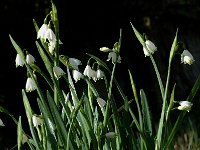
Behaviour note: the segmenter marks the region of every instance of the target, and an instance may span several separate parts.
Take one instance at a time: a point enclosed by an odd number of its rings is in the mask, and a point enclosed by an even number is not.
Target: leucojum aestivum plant
[[[15,119],[7,109],[0,107],[1,112],[8,114],[14,121],[17,125],[17,145],[18,149],[22,149],[25,145],[32,150],[75,150],[80,149],[87,150],[91,149],[104,150],[114,149],[121,150],[158,150],[173,149],[174,141],[174,137],[184,117],[191,110],[193,99],[200,85],[200,75],[197,79],[190,93],[186,99],[182,101],[177,101],[174,95],[176,86],[170,91],[169,87],[171,70],[171,64],[178,48],[178,43],[177,39],[178,33],[178,29],[177,31],[170,50],[167,78],[163,83],[153,55],[156,54],[157,48],[154,43],[139,33],[132,23],[131,24],[134,33],[141,44],[141,52],[144,51],[144,56],[152,62],[159,85],[162,98],[162,109],[157,130],[152,129],[154,125],[151,120],[151,115],[148,100],[143,89],[137,90],[132,75],[131,70],[126,71],[130,78],[130,86],[133,92],[133,97],[128,98],[115,77],[116,67],[121,67],[120,62],[124,60],[120,55],[121,42],[122,38],[122,30],[120,30],[119,39],[114,45],[113,48],[101,47],[99,51],[108,53],[108,58],[106,62],[91,54],[86,54],[89,58],[84,70],[79,69],[82,64],[80,60],[60,54],[60,45],[63,44],[59,36],[59,21],[56,7],[52,1],[52,11],[46,16],[42,25],[38,25],[34,19],[34,24],[37,34],[37,38],[35,42],[38,52],[43,64],[37,64],[38,61],[31,55],[31,51],[23,50],[15,41],[11,35],[9,35],[11,41],[17,53],[16,60],[16,67],[22,67],[27,70],[27,81],[25,85],[25,89],[22,89],[22,97],[30,130],[27,134],[23,128],[23,118]],[[194,59],[190,52],[185,49],[180,56],[181,62],[186,65],[192,65]],[[101,82],[105,83],[106,98],[104,99],[96,87],[96,82]],[[179,111],[180,113],[175,123],[170,121],[170,116],[173,111]],[[36,112],[31,105],[32,101],[37,102],[39,112]],[[29,96],[30,92],[34,92],[38,95],[35,99]],[[86,86],[83,90],[77,82],[83,82]],[[114,86],[119,93],[117,97],[113,92]],[[123,101],[123,105],[118,107],[116,101]],[[5,126],[2,121],[0,118],[0,125]],[[109,69],[110,64],[113,64],[113,68]],[[132,111],[135,104],[137,109]],[[81,91],[82,95],[77,93]]]

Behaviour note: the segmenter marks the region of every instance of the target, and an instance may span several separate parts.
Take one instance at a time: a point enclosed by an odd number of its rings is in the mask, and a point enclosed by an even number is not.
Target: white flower
[[[188,50],[184,50],[182,54],[181,55],[181,63],[188,64],[190,65],[195,61],[193,57],[189,51]]]
[[[47,24],[43,24],[39,30],[38,29],[37,38],[38,39],[40,38],[46,40],[47,39],[47,35],[48,25]]]
[[[102,47],[101,46],[100,51],[104,52],[108,52],[113,51],[107,47]]]
[[[27,64],[31,65],[32,64],[35,62],[35,58],[30,54],[27,54],[26,56],[26,60]]]
[[[78,67],[80,65],[82,65],[81,61],[75,58],[69,58],[69,62],[73,68],[74,69],[79,70]]]
[[[76,82],[82,78],[83,77],[82,73],[78,72],[80,71],[74,70],[72,71],[72,75],[75,81]]]
[[[146,56],[149,56],[151,55],[154,54],[155,51],[157,51],[157,48],[154,44],[154,43],[149,40],[148,40],[146,41],[145,42],[145,46],[143,46],[143,50],[146,58]]]
[[[53,50],[54,51],[56,45],[56,41],[55,40],[51,40],[48,44],[48,49],[51,54],[53,54]]]
[[[39,125],[42,125],[43,124],[43,120],[39,115],[38,117],[35,115],[33,115],[32,117],[32,121],[35,128],[36,127]]]
[[[94,70],[92,70],[92,78],[96,83],[97,79],[97,72]]]
[[[26,91],[29,92],[36,90],[36,86],[35,81],[31,78],[29,77],[26,82]]]
[[[189,112],[190,111],[193,104],[191,102],[187,101],[180,101],[179,104],[181,105],[176,108],[180,110],[185,110]]]
[[[109,53],[107,61],[109,61],[112,57],[112,62],[113,64],[117,62],[120,63],[121,63],[121,58],[119,54],[118,59],[117,58],[117,54],[113,51]]]
[[[85,69],[83,74],[86,76],[88,76],[90,78],[94,76],[94,74],[92,73],[94,73],[91,67],[89,66],[91,65],[87,65]]]
[[[98,103],[101,108],[103,108],[106,104],[106,103],[102,98],[98,97],[97,100]]]
[[[2,120],[0,118],[0,126],[5,126]]]
[[[65,73],[60,67],[56,66],[54,66],[53,69],[54,74],[57,79],[58,80],[61,76],[65,74]]]
[[[15,60],[16,66],[16,67],[21,66],[21,67],[26,63],[24,61],[18,53]]]
[[[106,137],[110,139],[114,138],[116,136],[115,132],[108,132],[107,134],[106,132]]]
[[[56,36],[52,30],[50,29],[52,28],[48,28],[46,32],[46,38],[50,41],[56,41]]]
[[[97,79],[103,79],[104,75],[104,72],[99,69],[98,69],[96,73],[97,73]]]

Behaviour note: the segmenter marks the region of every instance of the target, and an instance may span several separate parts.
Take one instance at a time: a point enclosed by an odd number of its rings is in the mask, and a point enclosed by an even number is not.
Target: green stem
[[[162,97],[163,101],[164,99],[164,87],[162,82],[161,77],[159,72],[155,61],[152,55],[150,55],[150,58],[152,62],[154,69],[155,70],[158,81],[159,84]]]

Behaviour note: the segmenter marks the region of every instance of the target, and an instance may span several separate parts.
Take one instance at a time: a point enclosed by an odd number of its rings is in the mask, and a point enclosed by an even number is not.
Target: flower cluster
[[[37,39],[41,39],[45,42],[47,42],[48,39],[48,45],[49,51],[52,55],[56,46],[57,39],[56,36],[52,30],[47,24],[43,24],[39,30],[37,34]]]

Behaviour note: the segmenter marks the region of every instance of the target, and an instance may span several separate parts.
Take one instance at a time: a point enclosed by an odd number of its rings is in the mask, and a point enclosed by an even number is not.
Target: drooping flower
[[[94,76],[93,72],[94,73],[91,67],[89,66],[91,65],[87,65],[85,69],[84,70],[84,74],[83,72],[84,75],[90,77],[88,78],[92,78]]]
[[[46,40],[47,39],[47,35],[48,25],[47,24],[43,24],[39,30],[38,29],[37,38],[38,39],[40,38]]]
[[[105,100],[101,99],[103,98],[98,97],[97,100],[98,103],[101,108],[103,108],[106,104]]]
[[[177,109],[182,110],[188,111],[189,112],[190,111],[193,104],[191,102],[187,101],[181,101],[179,102],[180,106],[177,107]]]
[[[96,71],[92,69],[92,78],[96,83],[97,79],[97,72]]]
[[[182,54],[181,55],[181,63],[188,64],[190,65],[195,61],[192,55],[188,50],[184,50]]]
[[[121,63],[121,58],[119,54],[118,59],[117,58],[117,54],[113,51],[109,53],[107,61],[110,61],[108,60],[112,59],[112,63],[115,64],[116,62]]]
[[[73,70],[72,73],[72,75],[75,81],[76,82],[82,78],[83,76],[83,74],[76,70]]]
[[[18,53],[15,60],[16,66],[16,67],[21,66],[22,68],[25,63],[24,61]]]
[[[149,40],[146,40],[144,44],[146,45],[143,46],[143,50],[146,58],[146,56],[148,56],[152,55],[152,53],[153,55],[156,50],[157,52],[157,48],[154,44],[154,43]]]
[[[81,61],[75,58],[69,58],[69,62],[73,68],[73,69],[78,70],[79,70],[78,66],[83,64],[81,62]]]
[[[26,56],[26,60],[27,64],[31,65],[32,64],[35,62],[36,62],[34,57],[30,54],[27,54]]]
[[[48,28],[46,32],[46,38],[50,41],[57,41],[56,36],[52,30],[51,28]]]
[[[57,79],[58,80],[61,76],[65,74],[65,73],[60,67],[56,66],[54,66],[53,69],[54,74]]]
[[[42,117],[40,116],[33,115],[32,117],[32,121],[35,128],[36,127],[39,125],[42,125],[44,121]]]
[[[98,69],[97,70],[96,74],[97,72],[97,81],[99,79],[103,79],[104,77],[104,72],[102,70]]]
[[[5,126],[2,120],[0,118],[0,126]]]
[[[106,137],[109,139],[111,139],[115,137],[116,136],[115,132],[108,132],[107,134],[106,132]]]
[[[107,47],[102,47],[101,46],[100,51],[104,52],[108,52],[113,51]]]
[[[56,46],[56,41],[54,40],[50,40],[52,41],[49,41],[48,45],[48,49],[51,54],[53,54],[54,50]]]
[[[36,90],[37,87],[36,86],[35,82],[32,78],[28,77],[26,83],[26,90],[27,92],[31,92],[35,90]]]

